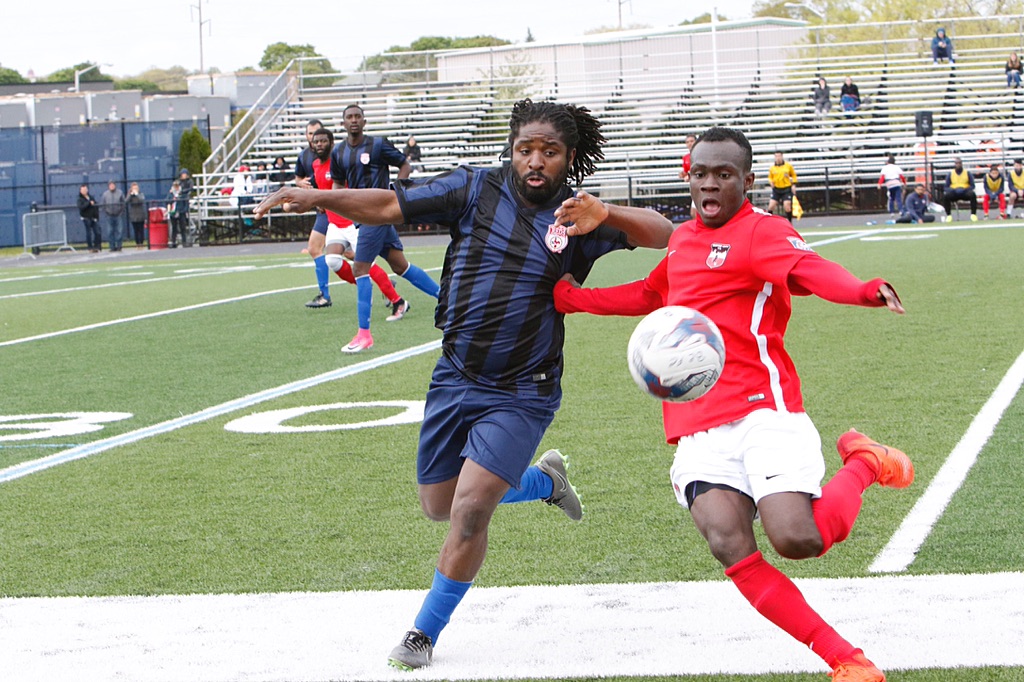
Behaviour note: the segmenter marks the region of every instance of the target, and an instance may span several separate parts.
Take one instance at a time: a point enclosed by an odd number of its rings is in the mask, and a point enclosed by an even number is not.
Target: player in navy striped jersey
[[[306,192],[290,188],[275,193],[256,208],[257,216],[282,203],[288,211],[305,211],[314,203],[363,223],[428,222],[448,227],[452,240],[445,258],[435,323],[443,332],[442,355],[435,368],[427,397],[417,457],[417,476],[422,509],[431,520],[450,522],[430,588],[411,629],[389,657],[389,665],[407,670],[429,665],[435,642],[482,566],[487,547],[487,529],[498,504],[542,500],[560,507],[571,519],[580,520],[583,510],[578,496],[566,477],[566,460],[556,449],[545,452],[534,466],[529,465],[560,403],[564,332],[563,316],[554,309],[553,287],[565,273],[585,279],[596,259],[612,251],[638,246],[664,248],[672,231],[672,223],[653,210],[587,202],[594,209],[578,211],[573,226],[561,224],[560,214],[579,201],[567,181],[578,183],[595,171],[595,162],[602,158],[600,124],[585,108],[523,99],[513,107],[508,140],[511,164],[496,168],[462,167],[420,183],[397,183],[393,190],[339,190],[332,192]]]
[[[343,119],[348,139],[337,144],[331,154],[331,172],[334,188],[364,189],[369,188],[387,189],[390,185],[390,166],[398,167],[398,180],[407,179],[412,169],[404,155],[385,137],[372,137],[364,134],[365,119],[362,108],[353,104],[344,109]],[[372,287],[369,276],[371,265],[378,256],[385,257],[394,273],[404,278],[425,293],[436,298],[438,294],[438,284],[420,268],[408,262],[394,224],[375,224],[356,219],[359,234],[353,265],[357,288],[358,333],[343,350],[349,353],[357,353],[372,347],[373,341],[370,331],[370,317],[372,305]],[[393,316],[401,317],[409,307],[404,300],[400,306],[394,307]]]

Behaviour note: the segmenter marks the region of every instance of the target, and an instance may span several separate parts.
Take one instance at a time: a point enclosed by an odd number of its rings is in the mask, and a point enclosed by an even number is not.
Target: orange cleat
[[[855,653],[851,661],[840,663],[830,674],[834,682],[886,682],[886,678],[883,672],[879,669],[861,653]]]
[[[860,454],[876,473],[876,482],[883,487],[906,488],[913,482],[914,476],[913,464],[907,455],[901,451],[881,444],[852,429],[838,439],[836,447],[844,463],[852,456]]]

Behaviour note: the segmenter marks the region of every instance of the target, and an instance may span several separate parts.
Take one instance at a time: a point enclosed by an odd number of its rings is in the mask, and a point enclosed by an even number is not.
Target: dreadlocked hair
[[[552,124],[569,150],[575,150],[575,156],[568,170],[568,176],[578,184],[582,183],[583,179],[596,171],[596,162],[605,159],[601,146],[607,141],[600,131],[602,123],[592,115],[588,108],[546,101],[536,103],[527,98],[514,103],[510,119],[510,131],[507,150],[511,149],[515,139],[523,125],[536,122],[546,122]]]

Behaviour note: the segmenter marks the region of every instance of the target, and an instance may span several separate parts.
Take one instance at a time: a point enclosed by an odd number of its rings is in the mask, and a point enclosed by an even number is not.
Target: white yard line
[[[1024,352],[1015,361],[937,473],[925,491],[919,498],[896,532],[869,567],[870,572],[891,572],[904,571],[912,562],[937,521],[941,517],[953,496],[962,486],[982,450],[994,432],[1002,416],[1024,384]]]
[[[729,581],[652,583],[472,588],[437,643],[433,666],[411,673],[388,669],[385,658],[406,631],[423,598],[423,590],[137,597],[0,599],[0,657],[6,674],[21,682],[73,679],[77,681],[189,682],[282,681],[548,679],[795,672],[818,672],[826,679],[824,662],[753,610]],[[885,670],[1024,665],[1024,572],[980,575],[893,576],[845,579],[801,579],[795,581],[818,612]]]
[[[77,446],[45,457],[23,462],[0,470],[0,483],[11,481],[48,468],[94,455],[116,447],[172,431],[240,410],[251,406],[330,381],[351,376],[440,348],[441,342],[437,340],[314,376],[262,391],[207,408],[201,411],[108,438]]]

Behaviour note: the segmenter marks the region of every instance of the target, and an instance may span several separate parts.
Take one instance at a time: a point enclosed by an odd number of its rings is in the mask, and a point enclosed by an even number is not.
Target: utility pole
[[[190,8],[196,11],[198,17],[199,35],[199,47],[200,73],[205,73],[204,55],[203,48],[203,33],[202,33],[204,24],[209,25],[211,20],[203,20],[202,16],[203,10],[203,0],[197,0],[197,4],[191,5]]]
[[[622,6],[628,2],[631,4],[631,0],[616,0],[618,7],[618,30],[623,30],[622,15]]]

